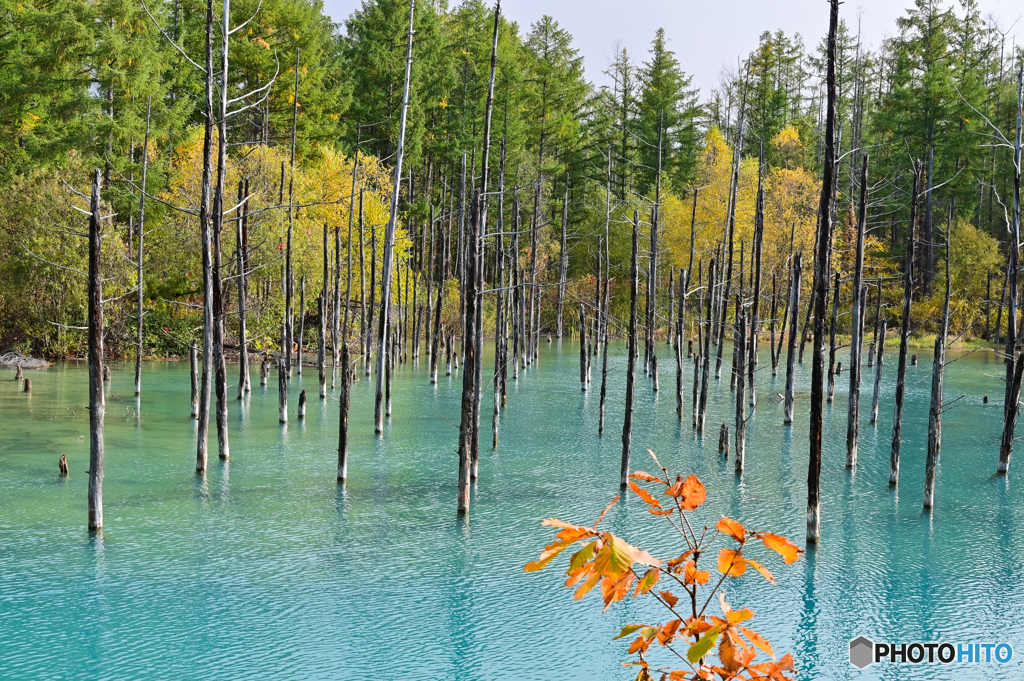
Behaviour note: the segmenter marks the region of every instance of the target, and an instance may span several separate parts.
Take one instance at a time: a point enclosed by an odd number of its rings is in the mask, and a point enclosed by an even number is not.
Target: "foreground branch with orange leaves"
[[[543,525],[560,528],[553,542],[545,547],[538,560],[526,564],[526,571],[539,571],[568,547],[580,542],[584,545],[572,555],[568,565],[566,587],[578,586],[573,597],[578,600],[600,583],[605,609],[632,593],[632,597],[651,596],[669,611],[673,618],[663,625],[632,624],[623,628],[615,640],[636,634],[627,651],[639,657],[629,665],[639,667],[637,681],[652,681],[657,673],[662,681],[729,679],[788,681],[796,670],[790,653],[777,660],[769,641],[741,624],[754,616],[750,609],[733,610],[719,590],[727,577],[738,578],[751,566],[774,585],[773,575],[759,562],[744,553],[748,546],[759,543],[781,556],[786,564],[797,561],[802,550],[785,538],[772,533],[748,530],[740,523],[723,515],[713,529],[704,524],[698,536],[688,514],[698,509],[706,500],[705,487],[696,476],[677,476],[674,483],[653,452],[647,450],[663,473],[663,478],[637,471],[630,475],[629,488],[649,506],[648,513],[665,518],[685,542],[686,550],[665,562],[613,535],[596,527],[619,499],[617,495],[590,528],[552,519],[543,520]],[[717,562],[719,577],[705,597],[699,589],[711,582],[711,572],[699,569],[698,564],[720,537],[731,544],[719,550]],[[679,658],[687,668],[651,667],[646,658],[650,646],[655,642]],[[682,589],[690,599],[689,615],[671,590],[653,590],[663,579]],[[714,594],[718,593],[723,617],[705,614]],[[652,484],[668,500],[664,503],[635,481]],[[759,650],[772,660],[754,664]],[[707,661],[717,656],[718,665]],[[679,651],[685,642],[685,653]]]

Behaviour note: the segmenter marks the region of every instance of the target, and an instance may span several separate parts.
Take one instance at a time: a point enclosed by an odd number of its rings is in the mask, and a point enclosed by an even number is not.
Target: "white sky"
[[[638,63],[647,59],[647,50],[657,28],[663,27],[685,71],[694,76],[693,84],[701,88],[703,98],[716,85],[723,67],[736,64],[739,56],[745,56],[756,46],[759,35],[765,30],[783,29],[787,34],[800,33],[809,50],[815,47],[828,28],[828,3],[824,0],[503,0],[503,14],[519,23],[524,33],[542,14],[549,14],[574,36],[574,43],[584,56],[587,78],[600,85],[609,82],[603,73],[618,41]],[[840,5],[840,15],[855,32],[860,14],[862,36],[870,45],[877,45],[882,38],[895,33],[895,21],[914,0],[848,0]],[[978,0],[982,16],[995,15],[1004,31],[1010,29],[1006,42],[1024,42],[1024,3],[1019,0]],[[361,0],[323,0],[325,12],[340,24],[361,4]]]

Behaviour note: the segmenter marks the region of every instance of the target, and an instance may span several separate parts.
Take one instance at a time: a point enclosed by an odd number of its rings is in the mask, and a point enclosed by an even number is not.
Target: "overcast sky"
[[[765,30],[784,30],[787,34],[800,33],[809,49],[813,49],[828,29],[828,4],[825,0],[505,0],[501,6],[506,16],[519,23],[524,33],[542,14],[549,14],[574,36],[574,43],[584,57],[588,80],[601,84],[609,82],[603,74],[618,41],[639,63],[647,58],[647,50],[657,28],[664,27],[684,70],[694,77],[693,83],[702,89],[702,97],[718,84],[719,75],[725,65],[735,65],[739,56],[748,54],[756,45],[759,35]],[[895,21],[914,0],[846,0],[840,7],[840,14],[855,33],[859,16],[862,35],[868,44],[877,45],[884,36],[895,34]],[[1024,3],[1020,0],[978,0],[983,16],[994,15],[1004,30],[1011,27],[1008,42],[1016,35],[1018,43],[1024,41]],[[361,4],[361,0],[323,0],[325,12],[340,24]]]

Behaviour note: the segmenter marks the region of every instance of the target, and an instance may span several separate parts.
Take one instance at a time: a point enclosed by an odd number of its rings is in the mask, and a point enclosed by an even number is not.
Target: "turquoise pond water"
[[[278,425],[276,382],[231,405],[231,462],[222,465],[214,454],[206,478],[196,478],[187,363],[146,363],[141,404],[133,395],[133,370],[115,363],[106,419],[105,531],[95,538],[86,532],[87,373],[83,364],[63,364],[32,373],[32,395],[19,393],[11,371],[0,374],[0,679],[220,680],[249,679],[627,679],[625,644],[610,640],[625,623],[666,620],[656,603],[639,600],[616,604],[602,616],[599,595],[577,603],[562,585],[565,559],[536,574],[522,571],[553,535],[538,523],[550,516],[589,524],[617,492],[625,358],[622,344],[614,346],[606,436],[597,436],[598,390],[579,391],[577,344],[543,346],[539,364],[512,383],[497,450],[484,446],[469,520],[456,517],[457,428],[460,375],[430,386],[424,363],[397,368],[393,416],[382,439],[372,431],[372,384],[363,378],[353,386],[350,483],[336,485],[337,402],[316,400],[316,369],[292,380],[292,421]],[[1005,479],[996,477],[1003,366],[992,353],[975,353],[947,367],[946,399],[963,396],[946,415],[934,513],[921,513],[931,361],[921,352],[921,363],[909,370],[902,475],[898,491],[887,486],[895,358],[889,354],[877,431],[862,408],[860,465],[853,473],[844,468],[848,375],[840,375],[834,404],[826,408],[821,544],[792,566],[764,555],[779,584],[772,586],[753,573],[728,584],[729,601],[756,611],[752,625],[781,650],[794,653],[803,679],[1024,679],[1024,500],[1020,454]],[[689,425],[689,391],[683,426],[674,417],[674,369],[663,359],[660,395],[638,379],[634,468],[649,469],[648,446],[674,471],[699,475],[709,490],[701,522],[713,523],[722,513],[803,542],[806,482],[809,363],[800,367],[796,426],[782,426],[782,374],[759,373],[759,407],[748,427],[747,472],[738,478],[717,453],[718,425],[733,418],[727,379],[711,387],[707,438],[696,438]],[[848,640],[862,634],[876,640],[1008,642],[1016,649],[1008,665],[882,665],[859,671],[848,663]],[[673,540],[634,496],[610,511],[606,527],[665,558]],[[295,421],[295,398],[303,384],[313,396],[305,422]],[[56,461],[66,453],[72,474],[61,480]],[[661,650],[651,661],[670,664]]]

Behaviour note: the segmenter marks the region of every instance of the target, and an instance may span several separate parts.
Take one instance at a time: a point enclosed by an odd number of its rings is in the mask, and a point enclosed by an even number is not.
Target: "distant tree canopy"
[[[639,210],[645,235],[657,203],[664,263],[674,268],[705,266],[722,242],[734,182],[737,245],[752,240],[758,177],[765,181],[765,271],[784,277],[791,252],[812,250],[823,150],[824,48],[807,49],[803,36],[766,30],[740,67],[710,92],[699,93],[664,29],[657,29],[644,56],[617,49],[601,86],[589,81],[573,37],[549,15],[526,27],[500,19],[489,175],[492,193],[504,170],[503,224],[511,224],[514,197],[524,235],[518,242],[523,263],[536,254],[542,281],[556,278],[564,198],[569,276],[581,282],[594,275],[595,257],[608,225],[611,274],[619,284],[628,270],[630,219]],[[195,205],[197,160],[205,97],[202,74],[187,61],[203,61],[207,4],[199,0],[0,0],[0,186],[8,200],[0,209],[0,347],[18,343],[38,351],[71,352],[76,332],[71,328],[85,312],[70,269],[81,269],[84,250],[59,232],[75,221],[74,197],[60,180],[82,191],[88,168],[101,168],[111,225],[125,251],[131,251],[147,113],[150,109],[148,192],[157,199],[147,207],[147,303],[170,319],[185,319],[199,292],[187,275],[195,269],[196,217],[177,209]],[[954,331],[971,324],[990,271],[998,295],[1012,184],[1012,150],[986,144],[987,125],[1011,131],[1016,124],[1017,74],[1024,58],[970,0],[951,7],[935,0],[918,0],[881,45],[868,47],[845,23],[840,26],[837,50],[838,121],[837,264],[859,190],[861,159],[870,153],[869,256],[894,290],[908,236],[922,243],[920,297],[930,299],[944,273],[945,234],[950,231],[953,292],[975,302],[954,314]],[[358,223],[351,197],[364,189],[364,227],[377,229],[386,221],[404,81],[409,4],[404,0],[367,0],[342,24],[333,24],[318,0],[237,0],[230,5],[232,27],[253,19],[230,38],[228,98],[265,87],[267,97],[230,120],[228,187],[233,196],[239,180],[251,181],[258,247],[252,291],[261,297],[252,322],[260,333],[273,334],[271,311],[280,307],[278,249],[294,124],[299,266],[315,277],[319,229],[340,230],[340,247],[348,250],[348,220]],[[459,230],[465,222],[468,189],[478,185],[494,20],[493,5],[477,0],[454,5],[430,0],[417,3],[400,218],[403,223],[400,257],[431,277],[457,276]],[[923,165],[917,221],[909,223],[915,161]],[[135,284],[129,267],[116,274],[125,291]],[[216,44],[223,4],[213,4]],[[434,251],[448,247],[446,271]],[[536,228],[536,252],[525,231]],[[113,304],[111,314],[132,315]],[[620,305],[624,289],[612,286]]]

